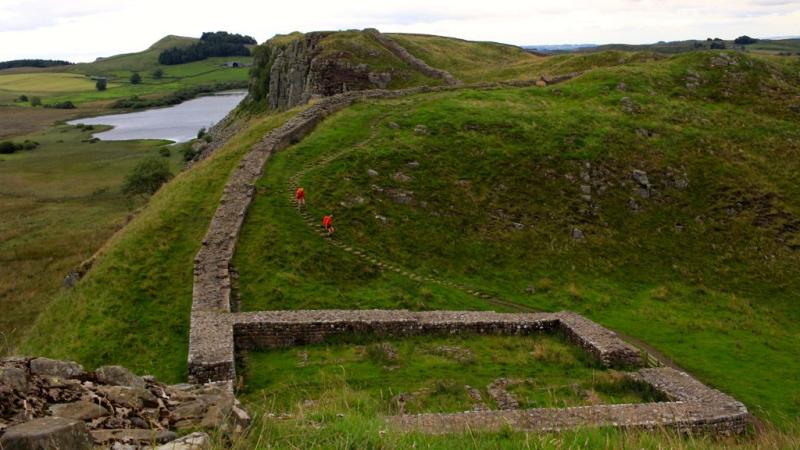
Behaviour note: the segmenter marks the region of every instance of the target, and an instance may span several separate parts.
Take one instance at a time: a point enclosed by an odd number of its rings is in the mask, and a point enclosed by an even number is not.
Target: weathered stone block
[[[44,417],[11,427],[5,430],[5,434],[0,439],[0,447],[4,450],[34,450],[71,449],[79,450],[92,448],[92,442],[83,422],[79,421],[55,417]]]

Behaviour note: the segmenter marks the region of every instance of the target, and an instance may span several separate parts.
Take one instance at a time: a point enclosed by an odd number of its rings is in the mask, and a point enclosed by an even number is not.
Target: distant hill
[[[700,50],[719,49],[720,45],[727,49],[743,49],[755,52],[773,54],[800,52],[800,39],[761,39],[756,43],[745,46],[735,44],[733,40],[709,39],[701,40],[665,41],[649,44],[607,44],[574,49],[575,51],[586,52],[600,52],[609,50],[626,51],[646,51],[670,54],[674,54]]]
[[[196,38],[172,35],[168,35],[153,44],[146,50],[139,52],[123,54],[102,58],[98,58],[92,63],[75,64],[68,71],[87,74],[93,74],[111,72],[123,70],[128,71],[146,71],[159,66],[158,57],[162,51],[172,48],[178,48],[187,47],[199,41],[200,39]]]
[[[587,48],[596,47],[598,44],[557,44],[553,45],[523,45],[522,48],[529,50],[533,50],[542,52],[546,53],[553,52],[572,51]]]

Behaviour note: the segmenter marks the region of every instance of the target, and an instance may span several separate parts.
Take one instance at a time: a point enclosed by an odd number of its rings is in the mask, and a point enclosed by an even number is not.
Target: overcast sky
[[[261,42],[278,33],[375,27],[385,32],[416,32],[517,44],[607,43],[638,43],[711,37],[732,38],[744,34],[759,37],[800,35],[800,0],[547,0],[497,0],[474,2],[467,0],[309,0],[272,2],[268,0],[0,0],[0,60],[24,58],[44,58],[90,61],[97,57],[141,50],[167,34],[198,36],[204,31],[221,30],[249,34]]]

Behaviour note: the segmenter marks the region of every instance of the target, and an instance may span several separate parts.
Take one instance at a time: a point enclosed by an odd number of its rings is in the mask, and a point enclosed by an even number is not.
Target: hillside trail
[[[308,228],[328,243],[377,267],[383,271],[392,272],[413,281],[430,283],[457,290],[491,304],[517,312],[530,313],[545,312],[530,306],[503,299],[487,291],[448,280],[444,278],[418,273],[387,261],[356,246],[343,243],[327,233],[321,226],[319,220],[304,208],[300,208],[295,197],[295,193],[300,184],[300,180],[309,172],[320,169],[335,160],[348,154],[362,149],[375,140],[378,134],[380,125],[385,117],[385,115],[374,120],[370,125],[370,133],[368,137],[353,146],[328,155],[303,165],[303,169],[293,174],[288,180],[288,200],[290,204],[299,214]],[[612,330],[623,339],[646,353],[645,361],[651,366],[667,366],[683,371],[675,362],[642,340]],[[653,357],[648,359],[647,354]]]

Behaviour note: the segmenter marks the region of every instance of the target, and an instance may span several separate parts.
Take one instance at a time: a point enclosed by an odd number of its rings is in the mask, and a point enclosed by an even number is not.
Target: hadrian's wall
[[[274,348],[319,343],[330,337],[356,333],[398,337],[434,333],[466,333],[526,335],[536,333],[561,333],[607,366],[634,366],[642,363],[639,351],[623,341],[613,332],[577,314],[565,312],[557,313],[509,314],[490,312],[375,310],[269,311],[241,313],[231,312],[231,283],[230,264],[244,219],[254,195],[254,186],[271,154],[298,142],[326,117],[361,99],[372,98],[396,98],[408,95],[459,89],[453,86],[415,88],[396,91],[374,90],[345,93],[322,99],[264,137],[241,161],[230,177],[195,262],[189,350],[189,373],[191,382],[234,381],[236,349]],[[437,433],[484,429],[497,430],[509,425],[521,430],[556,430],[573,426],[672,427],[681,430],[712,430],[724,433],[737,433],[743,430],[749,416],[745,407],[727,395],[709,388],[684,373],[668,368],[641,369],[630,376],[660,392],[670,401],[632,405],[599,405],[586,407],[437,414],[407,415],[387,418],[388,424],[395,429]],[[466,86],[474,90],[550,84],[572,78],[573,74],[565,77],[506,83],[488,83]]]

